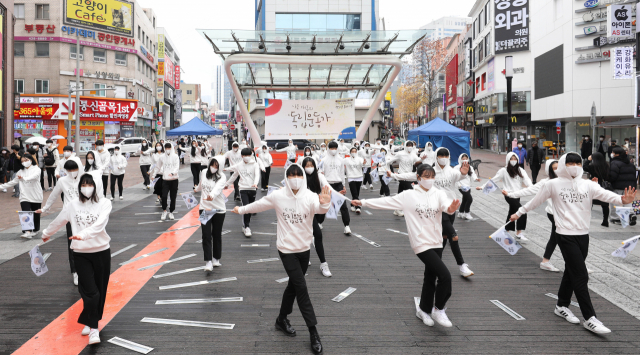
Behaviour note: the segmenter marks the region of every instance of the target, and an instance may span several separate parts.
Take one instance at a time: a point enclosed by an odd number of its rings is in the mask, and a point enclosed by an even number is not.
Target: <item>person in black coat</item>
[[[527,155],[527,162],[531,168],[532,174],[532,181],[535,185],[537,178],[538,174],[540,170],[541,166],[545,161],[545,151],[539,148],[536,140],[532,141],[532,148],[528,150]]]
[[[619,146],[613,146],[612,153],[613,157],[610,163],[609,180],[607,180],[611,183],[615,193],[622,195],[625,188],[631,187],[635,188],[637,186],[635,166],[631,163],[624,149]],[[613,205],[611,203],[611,222],[616,223],[620,222],[619,218],[615,212]],[[631,203],[627,205],[623,207],[631,207]]]
[[[596,152],[598,152],[602,154],[606,159],[608,156],[608,154],[610,154],[608,150],[609,146],[605,141],[605,138],[602,134],[599,138],[599,140],[596,144]]]
[[[608,147],[607,152],[607,156],[610,162],[612,162],[613,158],[612,156],[613,150],[614,148],[619,147],[616,145],[617,141],[616,139],[612,139],[611,141],[611,145]]]
[[[603,188],[607,189],[604,183],[609,181],[609,176],[610,166],[603,154],[596,152],[585,161],[584,171],[589,173],[592,180],[597,178],[597,183]],[[609,227],[609,217],[610,209],[608,203],[593,199],[593,205],[599,205],[602,207],[603,215],[603,221],[601,225],[605,227]]]
[[[584,136],[580,151],[581,151],[581,155],[583,159],[584,160],[588,159],[592,154],[593,148],[593,143],[590,138],[590,136],[586,135],[588,136]]]

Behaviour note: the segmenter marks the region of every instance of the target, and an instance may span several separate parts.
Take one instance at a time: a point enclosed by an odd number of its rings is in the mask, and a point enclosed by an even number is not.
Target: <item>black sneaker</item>
[[[291,337],[295,337],[296,333],[295,329],[291,327],[289,320],[285,318],[281,320],[279,316],[276,320],[275,325],[276,330],[280,330],[281,331],[286,335]]]
[[[319,355],[323,353],[323,348],[320,339],[319,334],[316,332],[310,334],[311,349],[314,354]]]

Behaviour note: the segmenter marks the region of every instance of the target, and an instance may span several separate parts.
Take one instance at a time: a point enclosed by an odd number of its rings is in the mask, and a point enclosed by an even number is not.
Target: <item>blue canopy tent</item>
[[[198,118],[193,118],[185,124],[181,126],[166,132],[166,136],[182,136],[205,135],[222,135],[223,131],[219,129],[211,127]]]
[[[441,119],[437,118],[415,129],[409,131],[408,139],[417,142],[418,147],[424,148],[427,142],[432,142],[434,150],[440,147],[444,147],[448,149],[451,155],[450,164],[453,166],[457,165],[459,155],[463,153],[470,154],[470,132],[458,128],[448,123]]]

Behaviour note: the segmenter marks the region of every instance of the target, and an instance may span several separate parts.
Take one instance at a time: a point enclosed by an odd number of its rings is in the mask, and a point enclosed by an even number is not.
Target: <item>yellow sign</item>
[[[127,1],[117,0],[65,0],[64,23],[76,26],[85,27],[89,28],[126,36],[133,37],[134,9],[133,3]]]
[[[73,113],[69,112],[68,115],[68,120],[73,120],[74,118],[74,117]]]
[[[164,59],[165,48],[164,47],[164,35],[160,34],[158,36],[158,51],[157,55],[158,59]]]
[[[466,113],[474,113],[474,107],[472,106],[467,106],[466,109]]]
[[[163,87],[164,84],[163,83],[164,80],[163,77],[159,77],[158,79],[157,77],[157,84],[155,84],[159,87]]]
[[[511,118],[511,122],[513,123],[517,123],[517,119],[516,116],[512,116]]]
[[[392,99],[392,93],[389,91],[388,91],[385,96],[385,100],[391,101]]]
[[[160,61],[162,62],[158,62],[158,66],[157,75],[160,76],[164,76],[164,62]]]
[[[92,91],[90,91],[90,95],[96,95],[96,91],[94,90]]]
[[[543,143],[543,147],[548,148],[548,147],[552,147],[553,145],[553,141],[544,141]]]

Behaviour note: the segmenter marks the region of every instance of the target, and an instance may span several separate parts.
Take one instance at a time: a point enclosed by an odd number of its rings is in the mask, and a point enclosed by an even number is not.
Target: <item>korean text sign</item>
[[[528,0],[495,0],[495,53],[497,54],[529,50],[529,13]]]
[[[633,47],[616,47],[611,51],[612,53],[611,65],[612,69],[613,79],[632,79],[634,71],[633,66],[633,54],[634,50]]]
[[[80,118],[90,120],[122,121],[126,122],[132,119],[136,120],[138,102],[135,100],[121,100],[99,99],[80,99]]]
[[[130,2],[119,0],[65,0],[64,23],[83,27],[87,27],[126,36],[133,37],[134,11],[134,5]]]
[[[346,139],[355,138],[355,107],[353,99],[317,100],[289,100],[267,99],[265,103],[265,139],[281,139],[298,138],[311,139],[336,138],[340,137]]]
[[[632,13],[631,5],[609,5],[607,8],[607,37],[628,37],[633,35],[632,30]]]

